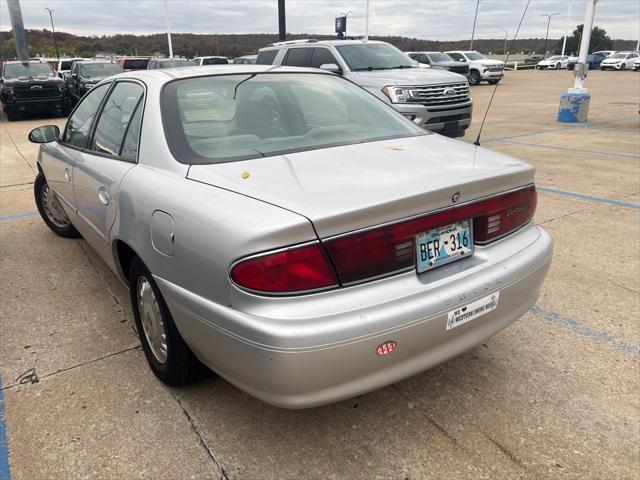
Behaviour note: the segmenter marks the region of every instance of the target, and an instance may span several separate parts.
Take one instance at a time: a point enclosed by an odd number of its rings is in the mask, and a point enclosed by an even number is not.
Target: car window
[[[325,48],[314,48],[313,51],[311,61],[309,65],[314,68],[320,68],[324,64],[334,64],[340,67],[340,65],[330,50]]]
[[[129,82],[118,82],[105,103],[97,123],[91,147],[91,150],[112,155],[119,155],[121,146],[130,121],[137,106],[144,93],[143,87],[137,83]]]
[[[465,59],[462,55],[458,53],[451,52],[447,54],[456,61],[465,60]]]
[[[273,62],[278,52],[278,50],[273,49],[275,50],[261,51],[260,51],[258,55],[256,60],[256,64],[263,65],[271,65]]]
[[[289,66],[308,67],[310,64],[310,60],[312,49],[310,48],[293,48],[288,51],[282,63],[284,65]]]
[[[142,101],[140,101],[137,106],[134,114],[132,117],[127,129],[121,149],[120,157],[126,160],[135,161],[137,157],[139,143],[140,131],[142,117],[143,105]]]
[[[224,58],[204,58],[202,62],[202,65],[212,65],[229,64],[228,59]]]
[[[78,147],[83,148],[86,146],[90,130],[93,120],[102,101],[109,88],[110,84],[104,84],[91,90],[82,100],[71,116],[68,121],[62,138],[62,142]]]
[[[319,148],[426,134],[425,131],[361,88],[337,76],[312,73],[266,73],[230,75],[180,79],[166,84],[162,99],[162,115],[168,142],[178,161],[189,164],[208,164],[263,157]]]
[[[636,58],[639,56],[636,54],[632,54],[628,57],[631,58]]]

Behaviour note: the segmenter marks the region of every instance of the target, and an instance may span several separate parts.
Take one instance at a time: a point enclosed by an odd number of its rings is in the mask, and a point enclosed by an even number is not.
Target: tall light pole
[[[369,0],[366,0],[365,7],[365,31],[364,42],[368,41],[369,27],[369,21],[370,9]]]
[[[559,13],[554,13],[552,14],[543,14],[540,16],[546,16],[548,19],[548,23],[546,33],[544,49],[543,54],[543,59],[546,58],[547,46],[549,30],[551,18],[556,15],[559,15]]]
[[[564,56],[566,47],[567,37],[569,29],[572,5],[571,0],[569,3],[567,17],[563,42],[562,50],[561,55]]]
[[[53,10],[52,10],[47,7],[44,8],[49,12],[52,29],[52,31],[56,56],[59,59],[60,58],[58,50],[56,37],[55,32],[54,24],[52,16]]]
[[[165,23],[167,35],[168,44],[169,52],[169,58],[173,58],[173,54],[172,41],[170,27],[168,11],[168,5],[167,0],[164,0],[164,5]]]
[[[473,45],[475,30],[477,18],[478,11],[480,0],[476,0],[476,5],[474,19],[472,33],[469,50],[473,50]]]
[[[507,49],[508,31],[501,27],[497,27],[505,33],[505,40],[503,54],[505,58],[505,62],[506,61],[507,55]]]

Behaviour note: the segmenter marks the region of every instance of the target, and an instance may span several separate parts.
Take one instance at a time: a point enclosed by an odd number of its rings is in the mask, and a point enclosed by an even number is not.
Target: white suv
[[[447,51],[446,53],[456,61],[463,62],[469,66],[469,72],[468,76],[470,85],[478,85],[484,80],[491,84],[496,84],[501,80],[504,74],[504,62],[497,60],[493,60],[476,51]]]
[[[201,57],[195,57],[192,59],[198,66],[207,65],[222,65],[230,63],[227,57],[223,56],[203,56]]]
[[[472,106],[468,82],[464,76],[444,70],[419,68],[417,63],[395,47],[385,42],[356,40],[318,40],[310,39],[275,43],[259,51],[256,63],[261,64],[321,68],[343,76],[381,99],[421,127],[453,137],[463,136],[471,122]]]

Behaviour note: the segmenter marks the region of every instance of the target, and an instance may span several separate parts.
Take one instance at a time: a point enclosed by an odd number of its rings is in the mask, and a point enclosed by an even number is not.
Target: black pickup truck
[[[9,121],[15,120],[19,112],[34,111],[59,112],[64,115],[69,114],[69,104],[64,81],[58,77],[48,64],[40,61],[7,61],[2,64],[0,79],[0,101]]]

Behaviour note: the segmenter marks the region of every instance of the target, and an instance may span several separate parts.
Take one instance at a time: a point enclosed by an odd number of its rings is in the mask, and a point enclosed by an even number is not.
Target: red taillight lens
[[[337,279],[324,253],[318,244],[315,244],[258,256],[241,261],[232,268],[230,275],[232,280],[238,285],[248,289],[266,293],[291,293],[315,290],[337,285]]]
[[[415,262],[415,236],[430,229],[473,217],[475,243],[485,243],[504,235],[529,222],[534,215],[537,200],[535,187],[531,186],[523,189],[442,212],[330,240],[324,243],[327,250],[335,266],[342,284],[347,284],[389,274],[414,266]]]

